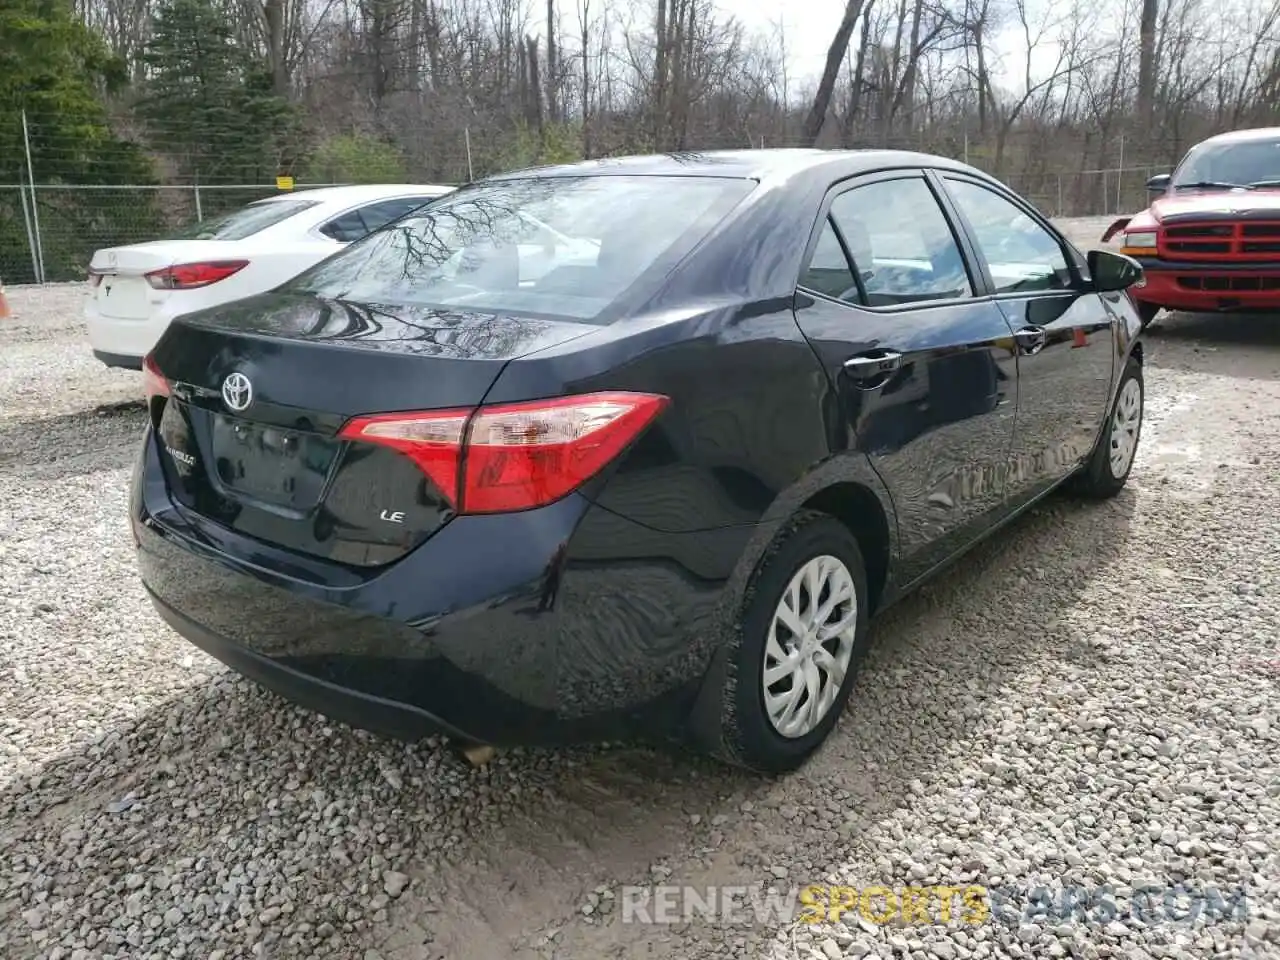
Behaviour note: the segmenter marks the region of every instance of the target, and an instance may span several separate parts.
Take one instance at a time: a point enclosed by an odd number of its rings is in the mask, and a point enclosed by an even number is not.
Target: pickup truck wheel
[[[1146,329],[1151,325],[1162,308],[1158,305],[1146,302],[1139,302],[1137,306],[1142,329]]]

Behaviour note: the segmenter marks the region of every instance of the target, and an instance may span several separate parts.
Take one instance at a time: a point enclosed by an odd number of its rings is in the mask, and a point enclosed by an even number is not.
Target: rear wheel
[[[1144,407],[1144,384],[1142,366],[1136,359],[1129,357],[1111,411],[1098,442],[1088,463],[1074,485],[1081,494],[1096,498],[1112,497],[1123,488],[1131,471],[1140,438]]]
[[[830,733],[847,701],[867,632],[867,593],[865,567],[857,539],[843,524],[826,514],[804,510],[780,534],[755,571],[722,665],[712,673],[711,708],[694,730],[704,744],[724,760],[764,773],[782,773],[799,767]]]

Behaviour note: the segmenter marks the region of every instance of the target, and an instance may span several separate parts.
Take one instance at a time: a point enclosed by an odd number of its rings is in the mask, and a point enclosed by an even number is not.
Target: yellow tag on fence
[[[294,186],[294,178],[291,176],[277,176],[276,180],[277,188],[281,190],[292,190]]]

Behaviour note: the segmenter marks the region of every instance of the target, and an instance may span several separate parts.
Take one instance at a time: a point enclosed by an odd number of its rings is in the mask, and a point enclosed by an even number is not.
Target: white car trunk
[[[155,289],[145,280],[145,274],[177,264],[226,259],[230,253],[226,242],[181,240],[177,241],[156,241],[96,250],[88,272],[102,276],[93,291],[96,308],[102,316],[115,319],[146,319],[150,313],[149,303],[160,301],[176,292]]]

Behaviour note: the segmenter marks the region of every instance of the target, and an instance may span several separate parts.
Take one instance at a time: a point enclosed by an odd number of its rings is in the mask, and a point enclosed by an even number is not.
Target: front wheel
[[[1151,325],[1162,308],[1158,305],[1143,301],[1137,302],[1137,309],[1142,329],[1146,329]]]
[[[756,569],[722,662],[709,679],[710,710],[693,733],[723,761],[772,775],[797,768],[827,738],[847,701],[868,627],[866,573],[858,541],[844,524],[823,513],[802,510],[779,535]]]
[[[1144,385],[1142,365],[1131,356],[1127,361],[1112,409],[1091,458],[1077,480],[1076,489],[1084,495],[1100,499],[1114,496],[1124,487],[1132,468],[1140,438],[1144,407]]]

